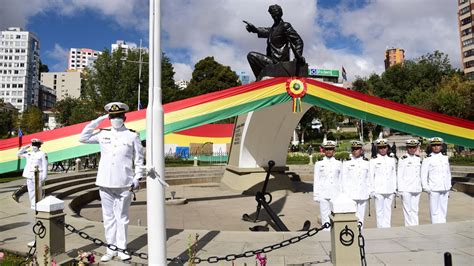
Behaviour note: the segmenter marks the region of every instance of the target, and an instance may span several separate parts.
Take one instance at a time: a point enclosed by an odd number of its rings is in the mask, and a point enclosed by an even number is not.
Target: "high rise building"
[[[123,40],[117,40],[116,43],[111,45],[111,51],[112,53],[116,51],[118,48],[122,49],[122,53],[127,56],[129,48],[130,49],[137,49],[137,48],[136,44],[133,44],[127,43]]]
[[[178,87],[179,90],[183,90],[186,89],[189,84],[189,81],[184,80],[180,79],[182,80],[175,81],[175,83]]]
[[[235,72],[239,78],[239,82],[240,81],[242,85],[245,85],[250,83],[250,76],[247,72],[243,71],[237,71]]]
[[[69,52],[68,59],[68,71],[82,71],[85,67],[90,68],[94,65],[93,64],[98,57],[102,52],[87,48],[71,48]]]
[[[464,72],[470,79],[474,79],[474,43],[473,26],[474,14],[472,10],[474,7],[474,0],[458,0],[458,20],[459,26],[460,40],[462,64],[462,68]]]
[[[40,85],[39,82],[39,56],[40,42],[37,36],[31,32],[22,29],[18,27],[11,27],[1,32],[0,39],[0,98],[6,102],[10,103],[22,113],[29,105],[38,105],[38,97]]]
[[[75,71],[77,72],[49,72],[41,73],[41,84],[55,91],[57,101],[61,101],[68,97],[75,98],[79,98],[81,94],[81,79],[80,74],[82,73]]]
[[[403,64],[405,58],[404,51],[403,49],[397,48],[389,48],[391,49],[387,49],[385,53],[385,61],[384,59],[385,65],[385,69],[386,69],[396,64]]]

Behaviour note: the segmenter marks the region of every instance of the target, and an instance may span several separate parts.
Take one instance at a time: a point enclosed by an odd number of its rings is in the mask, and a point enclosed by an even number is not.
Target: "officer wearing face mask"
[[[30,145],[23,147],[17,152],[17,156],[22,158],[26,158],[26,164],[22,176],[27,179],[27,186],[31,209],[35,209],[36,202],[35,199],[35,174],[34,176],[35,167],[38,166],[39,172],[39,181],[38,188],[40,192],[42,188],[42,183],[46,180],[47,176],[47,169],[48,163],[47,154],[40,150],[40,148],[43,143],[40,139],[33,138]],[[31,147],[31,151],[27,150]]]
[[[143,148],[138,134],[135,132],[126,128],[124,124],[126,119],[125,112],[130,109],[126,104],[119,102],[112,102],[103,107],[108,114],[95,119],[86,126],[81,133],[79,141],[83,143],[100,144],[101,158],[99,165],[96,183],[99,188],[99,192],[101,200],[106,240],[108,244],[112,244],[122,249],[126,249],[127,241],[127,231],[129,220],[129,207],[131,203],[132,193],[130,188],[137,189],[139,186],[139,181],[141,177],[141,168],[143,165]],[[108,261],[118,255],[121,260],[130,260],[131,257],[127,254],[107,249],[107,253],[101,258],[102,263]],[[94,133],[94,129],[98,127],[101,122],[108,117],[112,127],[109,129],[102,129]]]

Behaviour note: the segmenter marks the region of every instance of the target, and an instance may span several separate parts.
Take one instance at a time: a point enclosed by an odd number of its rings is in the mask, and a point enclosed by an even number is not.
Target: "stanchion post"
[[[197,167],[198,165],[198,157],[196,156],[194,156],[193,160],[194,158],[194,162],[193,166]]]
[[[78,172],[80,171],[81,167],[81,160],[82,159],[78,158],[75,160],[76,166],[75,171]]]
[[[35,197],[35,206],[40,201],[40,197],[39,180],[39,166],[37,165],[35,166],[34,175],[34,179]]]
[[[358,244],[358,236],[359,232],[358,227],[358,220],[355,215],[356,209],[356,202],[341,193],[335,200],[330,202],[332,212],[330,216],[332,225],[331,228],[331,260],[334,265],[361,265],[361,261],[360,252]]]
[[[36,234],[36,241],[37,259],[40,265],[51,265],[52,259],[55,258],[58,262],[58,257],[65,252],[65,229],[62,222],[65,218],[65,213],[63,212],[64,206],[64,201],[58,199],[53,196],[49,196],[37,203],[37,214],[36,216],[37,222],[34,228]]]

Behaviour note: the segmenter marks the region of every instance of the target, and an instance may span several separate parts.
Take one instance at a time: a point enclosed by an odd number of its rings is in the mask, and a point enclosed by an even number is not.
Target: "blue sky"
[[[310,64],[321,68],[340,69],[343,65],[350,78],[383,72],[383,53],[386,48],[396,46],[405,49],[407,58],[414,58],[436,50],[449,54],[452,63],[456,68],[460,65],[459,37],[457,32],[456,1],[436,0],[368,0],[364,1],[352,0],[227,0],[162,0],[162,48],[174,65],[177,79],[189,79],[195,63],[206,56],[214,56],[216,60],[236,70],[251,72],[245,56],[251,50],[265,52],[265,40],[246,32],[242,20],[246,20],[258,26],[270,26],[272,21],[266,10],[270,4],[277,3],[282,6],[285,20],[291,23],[300,34],[305,42],[304,54]],[[10,26],[20,26],[35,33],[41,39],[41,59],[54,71],[62,71],[66,67],[67,51],[71,48],[89,48],[100,50],[107,48],[118,39],[138,44],[141,37],[146,47],[148,43],[148,0],[119,0],[109,1],[87,0],[0,0],[0,28],[4,29]]]

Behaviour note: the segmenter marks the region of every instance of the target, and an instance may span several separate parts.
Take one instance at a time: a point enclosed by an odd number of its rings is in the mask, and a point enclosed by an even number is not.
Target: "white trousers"
[[[368,200],[355,200],[356,204],[356,215],[359,221],[363,223],[361,224],[364,224],[365,213],[366,211],[366,207]]]
[[[330,220],[329,216],[330,214],[330,203],[329,205],[330,200],[328,199],[322,199],[319,201],[320,205],[320,210],[321,224],[324,225],[327,221],[329,224]]]
[[[30,208],[34,210],[36,209],[35,207],[36,203],[35,198],[35,183],[34,179],[30,178],[27,178],[26,180],[27,190],[28,188],[28,193],[30,204]],[[39,182],[38,186],[39,192],[40,197],[38,201],[40,201],[42,198],[42,182]]]
[[[377,224],[377,228],[390,228],[391,226],[391,222],[392,202],[394,198],[394,194],[393,193],[391,194],[375,194],[375,201]]]
[[[127,243],[127,232],[129,221],[129,209],[131,202],[131,193],[128,188],[112,188],[100,187],[99,194],[100,194],[105,232],[105,237],[108,244],[112,244],[122,249],[126,249]],[[107,254],[114,254],[113,250],[107,249]]]
[[[432,191],[429,196],[430,198],[430,208],[431,220],[432,224],[441,223],[446,223],[447,212],[449,193],[449,191]]]
[[[404,216],[404,220],[405,226],[414,226],[419,225],[419,221],[418,214],[419,208],[420,192],[401,192],[401,196],[403,207]]]

